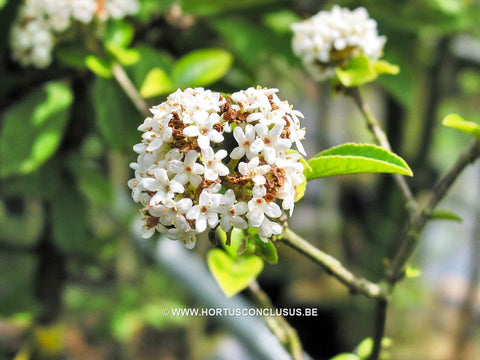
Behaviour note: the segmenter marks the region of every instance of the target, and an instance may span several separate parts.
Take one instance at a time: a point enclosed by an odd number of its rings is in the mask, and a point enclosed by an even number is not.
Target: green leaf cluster
[[[4,177],[12,175],[27,174],[34,171],[51,157],[55,152],[60,144],[64,134],[69,117],[70,106],[72,102],[72,93],[68,85],[63,82],[50,82],[38,89],[33,91],[7,111],[4,116],[2,130],[0,134],[0,176]]]
[[[222,49],[210,49],[204,49],[192,51],[178,60],[173,66],[169,73],[165,69],[158,67],[152,68],[147,74],[140,88],[140,94],[146,98],[167,94],[178,88],[206,86],[211,84],[219,80],[227,73],[231,66],[233,61],[232,55],[228,52]]]

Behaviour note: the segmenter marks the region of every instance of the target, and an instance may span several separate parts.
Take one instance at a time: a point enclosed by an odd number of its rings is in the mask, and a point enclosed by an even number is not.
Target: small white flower
[[[256,133],[261,137],[264,143],[264,149],[261,151],[265,158],[265,161],[270,164],[274,164],[276,160],[277,153],[285,150],[291,147],[291,141],[287,139],[281,138],[281,136],[284,126],[279,124],[275,124],[271,130],[266,126],[262,124],[256,124],[255,129]]]
[[[231,159],[241,159],[245,154],[249,160],[256,156],[259,152],[263,150],[264,146],[263,142],[260,138],[256,138],[255,129],[253,125],[247,124],[244,131],[239,125],[234,130],[234,136],[238,144],[238,147],[234,148],[230,155]]]
[[[281,234],[282,230],[282,226],[279,224],[266,218],[265,218],[260,226],[258,230],[258,234],[263,241],[267,242],[269,238],[273,235],[277,235]]]
[[[149,207],[149,213],[153,216],[158,217],[161,224],[165,226],[169,226],[174,225],[178,229],[185,231],[189,229],[190,227],[184,215],[192,208],[193,204],[192,200],[188,198],[184,198],[177,201],[170,199],[164,199],[163,204],[153,207]]]
[[[242,162],[238,164],[239,173],[245,176],[251,177],[255,183],[262,181],[261,178],[265,178],[262,176],[266,174],[270,171],[270,165],[267,164],[263,165],[259,165],[260,162],[259,157],[252,158],[248,163]]]
[[[212,181],[216,180],[220,176],[224,176],[230,173],[228,167],[223,164],[221,160],[227,156],[227,151],[223,149],[220,150],[216,153],[214,153],[213,149],[209,147],[210,148],[202,149],[202,160],[205,166],[205,171],[204,175],[206,179]]]
[[[264,220],[266,215],[273,218],[277,218],[281,216],[282,212],[279,206],[274,202],[267,202],[262,198],[252,198],[248,203],[248,211],[246,217],[248,218],[250,226],[258,227],[262,224]]]
[[[196,236],[197,232],[195,230],[189,229],[185,231],[176,228],[172,228],[168,230],[167,237],[168,238],[172,240],[178,240],[182,242],[184,242],[183,243],[187,249],[191,249],[195,247],[196,243]]]
[[[189,182],[195,187],[199,186],[202,180],[201,174],[203,174],[204,170],[204,166],[196,162],[198,157],[198,153],[194,150],[190,150],[186,155],[184,161],[176,160],[171,160],[168,166],[170,171],[176,174],[173,179],[184,185]]]
[[[155,193],[150,202],[151,206],[155,206],[160,203],[165,199],[169,198],[173,198],[175,193],[184,193],[184,186],[177,181],[173,180],[170,180],[165,169],[161,168],[156,168],[158,169],[153,170],[153,177],[143,178],[140,182],[140,184],[144,189]]]
[[[224,139],[223,135],[215,129],[214,130],[214,125],[219,123],[219,115],[216,113],[209,114],[208,112],[204,111],[198,111],[193,114],[193,118],[194,124],[187,127],[183,130],[183,134],[190,137],[198,137],[197,141],[199,146],[202,150],[210,147],[210,141],[217,143],[222,142]]]
[[[256,110],[265,111],[270,110],[271,106],[267,95],[263,89],[256,89],[252,87],[246,90],[234,93],[230,97],[247,112],[252,112]]]
[[[219,197],[215,194],[211,194],[207,192],[202,192],[200,196],[198,205],[194,205],[186,214],[187,219],[191,220],[195,220],[196,232],[201,233],[206,230],[208,224],[212,229],[216,227],[219,220],[217,211],[220,205]]]
[[[221,200],[221,205],[219,211],[221,215],[220,224],[221,228],[226,232],[230,230],[233,224],[236,228],[245,229],[248,227],[247,223],[241,216],[247,212],[248,208],[245,202],[236,202],[234,191],[232,189],[228,189],[222,197]]]

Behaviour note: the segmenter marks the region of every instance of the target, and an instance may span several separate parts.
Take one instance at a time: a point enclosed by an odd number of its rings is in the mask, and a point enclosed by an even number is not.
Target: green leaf
[[[304,173],[307,179],[310,180],[322,177],[341,175],[365,173],[396,173],[411,176],[413,175],[411,170],[405,161],[397,155],[376,145],[366,144],[356,144],[350,143],[334,147],[318,154],[308,161],[311,169],[305,168]]]
[[[52,203],[52,209],[53,239],[56,245],[62,250],[66,252],[76,252],[80,251],[86,247],[85,241],[87,238],[87,205],[84,199],[77,191],[70,189],[66,189],[62,192],[62,196],[55,197]]]
[[[369,358],[372,352],[374,343],[373,342],[373,338],[369,337],[365,339],[357,346],[356,351],[359,357],[359,359],[366,360]],[[386,337],[383,337],[381,343],[381,348],[382,348],[380,356],[381,359],[385,358],[389,354],[384,350],[389,347],[390,347],[392,342],[390,338]]]
[[[226,296],[230,297],[245,289],[261,272],[263,268],[263,262],[258,256],[245,256],[234,259],[221,249],[211,249],[207,255],[207,263],[210,270],[220,287]]]
[[[0,175],[4,177],[15,174],[26,174],[35,170],[53,155],[60,144],[69,116],[69,110],[73,96],[70,88],[64,82],[50,82],[40,89],[34,91],[28,95],[21,101],[8,110],[4,117],[3,126],[0,135]]]
[[[69,43],[62,43],[58,45],[55,49],[54,55],[60,62],[70,67],[81,69],[85,69],[85,58],[89,55],[85,47],[80,44],[71,42]]]
[[[169,76],[163,69],[159,68],[153,68],[146,76],[144,81],[140,89],[140,93],[142,97],[147,98],[153,97],[170,93],[174,91],[175,89]]]
[[[375,80],[378,76],[377,72],[374,66],[371,61],[366,55],[361,55],[354,58],[343,68],[338,66],[335,68],[336,74],[340,81],[344,86],[349,87],[358,86]]]
[[[365,339],[358,345],[356,352],[361,359],[367,359],[370,355],[373,349],[373,338],[369,337]]]
[[[305,194],[306,188],[307,180],[305,181],[299,185],[298,186],[295,190],[294,202],[297,202],[303,198]],[[307,171],[309,171],[308,168]],[[309,167],[310,169],[310,166]]]
[[[269,240],[266,242],[262,241],[258,235],[256,235],[255,237],[254,235],[255,243],[255,254],[271,264],[276,264],[278,261],[278,257],[277,250],[275,246],[271,240]]]
[[[357,355],[350,353],[341,353],[343,354],[339,354],[329,360],[362,360]]]
[[[154,68],[159,68],[166,72],[167,74],[170,73],[174,63],[173,57],[169,54],[165,52],[161,52],[146,44],[141,44],[134,47],[135,50],[140,54],[140,58],[139,62],[132,66],[127,69],[135,85],[139,88],[141,87],[144,81],[147,74]]]
[[[240,1],[224,0],[204,0],[200,1],[196,0],[182,0],[182,10],[186,13],[190,13],[196,15],[213,15],[217,13],[231,9],[239,9],[257,6],[264,4],[270,3],[276,0],[244,0]]]
[[[421,270],[417,268],[411,266],[407,266],[405,270],[405,277],[408,278],[415,278],[420,276],[421,274]]]
[[[378,60],[373,62],[373,66],[375,70],[378,74],[384,74],[397,75],[400,71],[400,67],[397,65],[392,64],[387,61],[383,60]]]
[[[8,2],[8,0],[0,0],[0,11]]]
[[[87,67],[94,73],[100,77],[105,78],[111,78],[113,75],[112,65],[111,61],[108,61],[100,58],[94,55],[88,55],[87,57],[86,55],[84,62]]]
[[[233,60],[232,54],[222,49],[203,49],[191,52],[180,59],[174,66],[172,70],[172,79],[175,86],[182,87],[189,87],[204,86],[212,84],[224,76],[231,67]]]
[[[430,219],[435,220],[449,220],[459,222],[463,222],[463,220],[460,216],[453,212],[452,211],[439,209],[432,212],[431,216],[430,214]]]
[[[130,44],[133,39],[134,34],[134,30],[132,26],[121,20],[115,21],[108,21],[107,25],[103,39],[105,44],[114,44],[120,47],[126,48]]]
[[[227,235],[219,226],[217,229],[217,233],[220,239],[225,250],[231,257],[235,259],[239,257],[238,253],[241,248],[245,245],[246,238],[242,230],[237,228],[233,228],[230,237],[230,241],[231,239],[230,245],[226,245],[227,239]]]
[[[264,17],[264,21],[265,25],[272,29],[274,31],[279,34],[289,34],[291,31],[290,27],[292,23],[302,21],[302,19],[294,12],[290,10],[281,10],[269,13]]]
[[[92,93],[93,100],[96,116],[96,123],[102,135],[114,149],[130,149],[139,139],[136,129],[143,119],[132,104],[130,100],[119,87],[115,82],[96,77]]]
[[[110,54],[116,58],[122,65],[126,66],[130,66],[136,64],[140,59],[140,53],[134,49],[130,49],[124,48],[116,44],[112,43],[107,43],[106,47]]]
[[[480,140],[480,124],[473,122],[464,120],[460,115],[456,114],[449,114],[443,119],[442,124],[445,126],[456,129],[469,134],[476,136]]]

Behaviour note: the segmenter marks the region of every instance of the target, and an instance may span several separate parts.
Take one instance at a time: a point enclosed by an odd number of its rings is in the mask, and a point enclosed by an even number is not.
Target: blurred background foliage
[[[138,247],[134,229],[138,210],[130,199],[126,182],[132,175],[127,165],[136,158],[131,148],[140,138],[136,128],[144,119],[113,78],[114,62],[119,62],[150,105],[158,104],[176,87],[205,86],[226,93],[256,85],[279,88],[281,96],[306,115],[307,153],[312,155],[328,147],[345,142],[372,142],[359,114],[349,100],[332,95],[328,84],[315,84],[292,53],[290,24],[336,4],[353,8],[359,5],[358,1],[268,0],[142,0],[139,15],[107,23],[102,41],[92,40],[85,28],[73,29],[56,48],[54,63],[44,71],[21,67],[11,61],[8,44],[9,31],[20,1],[0,1],[0,232],[0,358],[84,359],[220,359],[227,334],[213,319],[163,317],[162,308],[200,306],[187,287],[156,264]],[[398,76],[385,76],[366,88],[366,97],[385,126],[394,150],[407,160],[416,175],[409,181],[419,198],[453,162],[468,140],[468,136],[440,126],[442,117],[453,111],[472,121],[480,121],[478,102],[480,95],[480,11],[478,0],[368,0],[360,2],[378,22],[380,33],[388,36],[384,58],[402,68]],[[463,223],[434,223],[428,228],[412,265],[424,270],[419,278],[409,279],[396,290],[386,332],[393,340],[392,359],[452,359],[453,337],[471,263],[468,256],[478,231],[475,227],[480,213],[478,184],[480,173],[477,163],[462,178],[443,205],[463,216]],[[383,259],[392,255],[406,215],[400,195],[387,175],[367,175],[324,179],[310,184],[289,225],[365,277],[378,281],[383,269]],[[319,317],[287,318],[297,330],[306,350],[314,359],[325,359],[349,350],[370,334],[372,303],[367,299],[355,297],[303,257],[279,245],[279,263],[266,266],[259,280],[277,307],[318,307]],[[480,358],[478,331],[472,328],[464,359]],[[194,252],[203,259],[210,244],[200,242]],[[245,359],[231,343],[228,359]],[[478,305],[473,317],[478,325]]]

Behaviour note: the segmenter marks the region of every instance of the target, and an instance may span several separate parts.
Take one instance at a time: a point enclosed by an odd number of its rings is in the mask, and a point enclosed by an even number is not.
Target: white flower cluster
[[[273,220],[280,218],[283,210],[293,211],[296,190],[305,180],[300,154],[290,149],[294,143],[298,151],[304,155],[304,150],[300,141],[304,138],[305,130],[301,128],[299,118],[302,114],[278,98],[276,89],[250,88],[225,97],[219,93],[201,88],[189,88],[184,91],[178,90],[170,95],[165,102],[152,108],[153,117],[148,117],[138,129],[143,132],[142,142],[133,147],[138,154],[137,162],[130,165],[135,171],[135,177],[128,182],[134,201],[142,204],[143,225],[142,235],[149,238],[156,230],[172,239],[182,241],[188,249],[195,246],[196,235],[219,225],[226,232],[233,227],[244,229],[250,226],[258,228],[258,234],[264,240],[282,231],[281,225]]]
[[[316,80],[322,80],[334,75],[334,67],[345,64],[353,57],[363,54],[375,61],[381,56],[387,37],[378,35],[376,21],[370,18],[365,8],[361,7],[352,11],[335,5],[331,11],[321,11],[303,22],[291,24],[294,35],[292,44],[294,53],[301,58],[305,66]]]
[[[110,18],[118,19],[128,15],[135,14],[139,9],[138,0],[25,0],[11,30],[11,36],[12,58],[25,66],[33,66],[39,68],[46,68],[52,62],[52,53],[56,40],[57,35],[67,30],[71,25],[72,21],[78,21],[82,23],[90,23],[94,18],[104,22]]]

